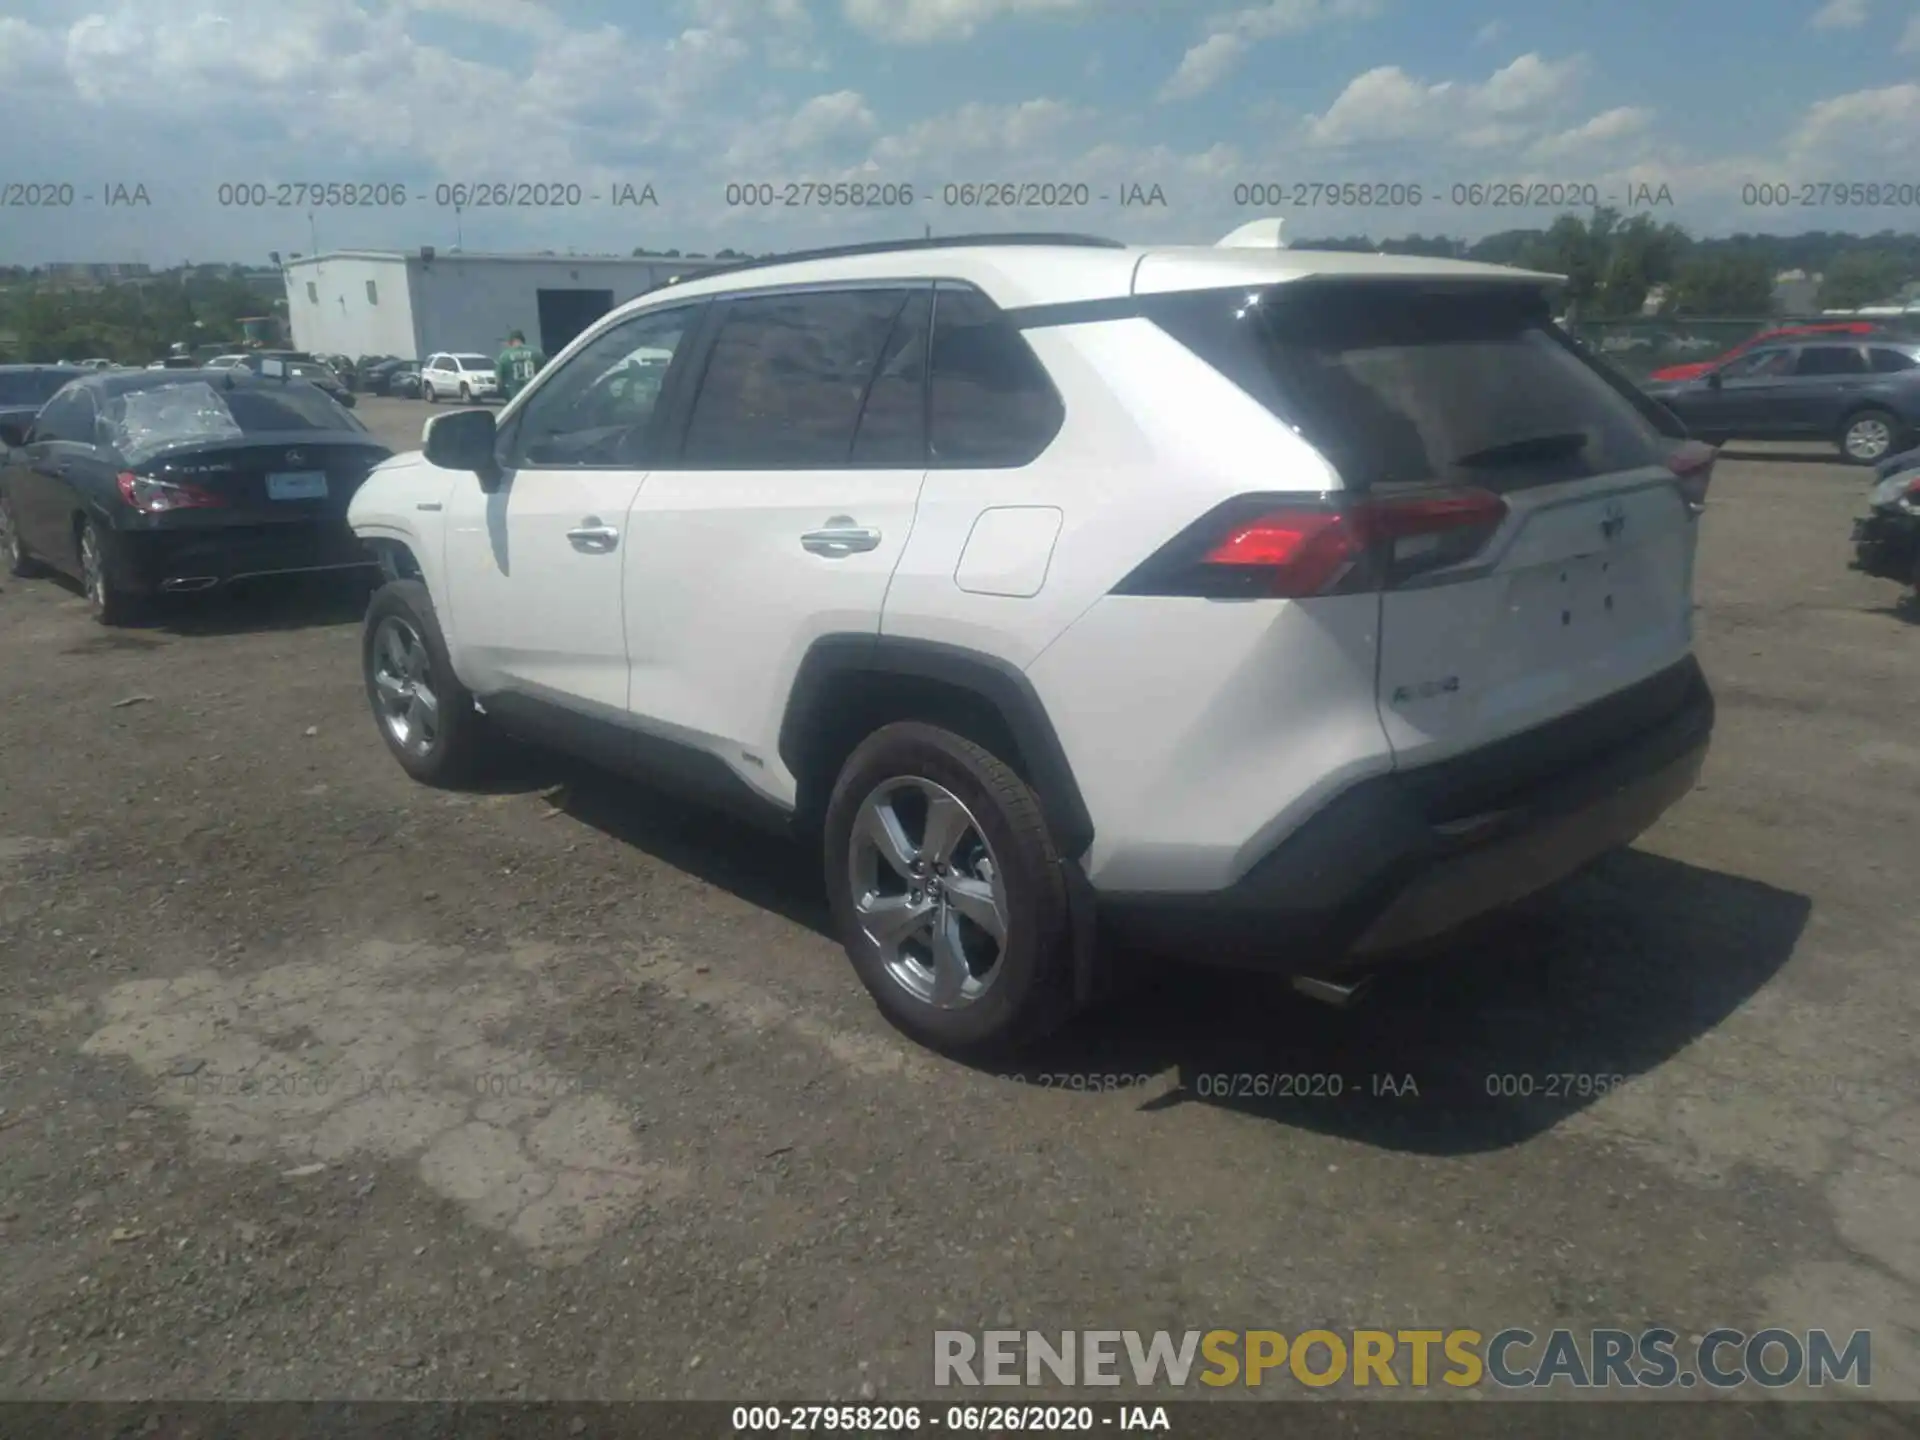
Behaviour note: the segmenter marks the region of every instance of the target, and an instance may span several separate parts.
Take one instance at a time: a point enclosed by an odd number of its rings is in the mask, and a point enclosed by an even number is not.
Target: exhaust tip
[[[1374,977],[1370,973],[1347,982],[1305,975],[1291,976],[1292,989],[1306,997],[1340,1009],[1347,1009],[1357,1004],[1372,988]]]

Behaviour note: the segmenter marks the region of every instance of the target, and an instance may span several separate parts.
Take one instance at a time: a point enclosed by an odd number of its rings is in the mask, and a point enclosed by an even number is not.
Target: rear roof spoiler
[[[1287,249],[1289,244],[1282,234],[1285,222],[1283,217],[1264,217],[1243,224],[1217,242],[1215,248]]]

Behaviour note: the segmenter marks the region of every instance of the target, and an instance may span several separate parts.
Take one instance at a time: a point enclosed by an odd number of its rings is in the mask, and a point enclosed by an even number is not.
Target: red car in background
[[[1715,369],[1760,344],[1790,337],[1810,335],[1870,335],[1884,333],[1884,327],[1868,321],[1845,321],[1813,323],[1785,326],[1756,333],[1719,356],[1709,360],[1672,365],[1653,372],[1647,378],[1653,381],[1677,381],[1697,378]]]

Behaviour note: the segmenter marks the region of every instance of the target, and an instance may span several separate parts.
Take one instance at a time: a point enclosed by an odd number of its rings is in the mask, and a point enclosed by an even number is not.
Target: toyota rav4
[[[363,631],[364,684],[386,746],[417,780],[457,784],[503,735],[563,748],[820,841],[833,918],[858,975],[895,1024],[941,1049],[1033,1039],[1102,990],[1107,933],[1201,961],[1270,967],[1335,1000],[1390,956],[1549,885],[1639,834],[1696,783],[1714,708],[1692,648],[1693,559],[1714,453],[1551,322],[1557,277],[1465,262],[1293,250],[1231,238],[1217,247],[1131,248],[1087,237],[1001,237],[842,248],[715,271],[624,304],[575,340],[506,410],[449,413],[426,424],[422,452],[385,462],[353,498],[350,521],[386,567]]]

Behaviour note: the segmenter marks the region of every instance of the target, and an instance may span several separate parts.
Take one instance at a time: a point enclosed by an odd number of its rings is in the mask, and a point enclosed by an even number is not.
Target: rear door
[[[1793,433],[1830,435],[1837,429],[1843,415],[1857,404],[1873,379],[1864,348],[1854,345],[1827,344],[1802,346],[1797,357],[1793,377],[1781,405]]]
[[[1332,462],[1347,486],[1382,501],[1423,495],[1437,487],[1498,495],[1507,513],[1472,553],[1433,567],[1440,536],[1395,540],[1381,596],[1377,706],[1400,765],[1423,764],[1528,729],[1650,676],[1687,656],[1693,639],[1691,587],[1698,526],[1668,461],[1681,442],[1661,413],[1619,375],[1604,371],[1552,328],[1543,296],[1514,288],[1421,289],[1372,281],[1321,286],[1270,309],[1278,379],[1302,431]]]
[[[933,287],[893,285],[772,293],[719,302],[678,458],[655,466],[632,505],[625,569],[632,711],[647,722],[712,751],[750,783],[781,801],[792,800],[794,785],[775,748],[781,716],[801,659],[814,640],[825,633],[877,633],[889,584],[911,530],[927,465],[925,379]]]
[[[76,508],[75,470],[90,456],[95,435],[95,400],[83,387],[74,387],[57,394],[41,410],[11,473],[16,519],[26,544],[35,552],[67,567],[74,562],[74,528],[71,520]]]

